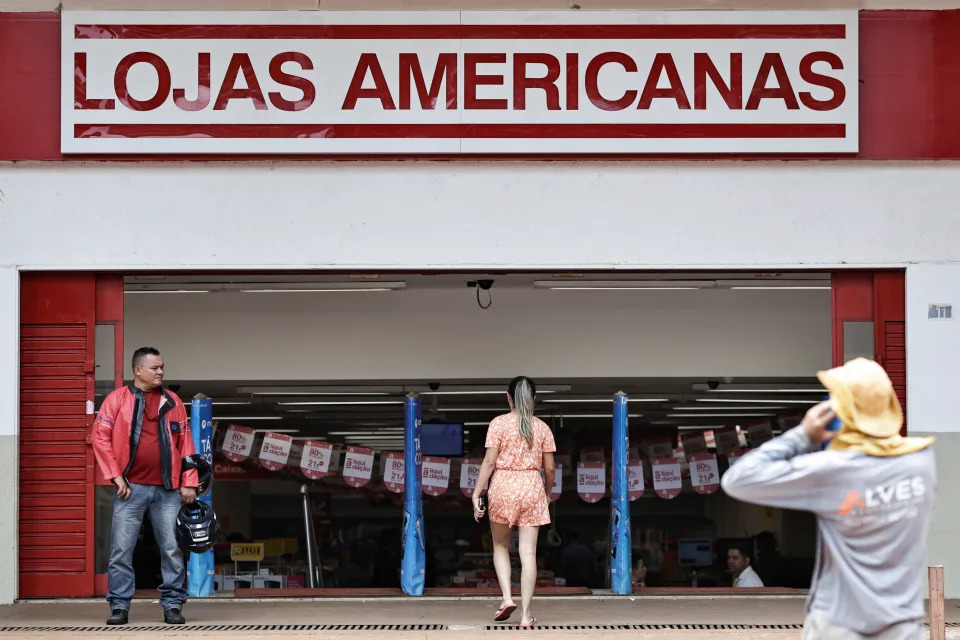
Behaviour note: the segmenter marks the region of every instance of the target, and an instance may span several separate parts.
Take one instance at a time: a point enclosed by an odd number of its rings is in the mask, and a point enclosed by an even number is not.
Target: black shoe
[[[185,619],[180,610],[181,609],[172,608],[164,610],[164,623],[172,625],[181,625],[185,624]]]
[[[106,624],[112,626],[128,624],[128,611],[120,609],[114,609],[111,616],[107,619]]]

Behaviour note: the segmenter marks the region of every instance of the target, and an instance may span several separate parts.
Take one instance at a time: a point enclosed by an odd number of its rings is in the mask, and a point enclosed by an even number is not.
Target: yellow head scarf
[[[817,373],[821,382],[830,392],[832,408],[842,423],[841,429],[828,446],[834,450],[856,450],[875,457],[890,457],[903,455],[924,449],[933,443],[933,438],[904,437],[900,435],[903,419],[902,409],[886,371],[876,362],[863,358],[857,358],[840,367]]]

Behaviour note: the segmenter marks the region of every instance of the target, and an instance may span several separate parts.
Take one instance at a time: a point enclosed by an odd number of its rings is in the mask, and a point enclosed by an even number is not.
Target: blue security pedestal
[[[191,431],[195,449],[199,453],[203,454],[208,463],[212,464],[213,433],[212,422],[212,400],[200,394],[193,399],[191,409]],[[190,553],[187,568],[188,579],[187,589],[189,597],[212,597],[214,593],[214,578],[215,574],[214,557],[213,549],[201,554]],[[212,506],[212,485],[210,491],[198,499]]]
[[[404,415],[405,419],[404,428],[405,488],[401,573],[401,586],[404,594],[411,596],[423,596],[425,581],[425,545],[422,509],[422,464],[420,444],[421,424],[421,407],[419,397],[415,394],[410,394],[405,398]]]
[[[628,456],[629,442],[628,419],[628,400],[624,392],[618,392],[614,397],[612,454],[611,513],[611,589],[615,595],[626,595],[632,593],[632,563],[630,506],[628,490]]]

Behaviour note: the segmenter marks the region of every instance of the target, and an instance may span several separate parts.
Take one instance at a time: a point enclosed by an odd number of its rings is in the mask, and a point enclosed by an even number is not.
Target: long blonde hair
[[[533,423],[535,407],[535,398],[536,388],[534,383],[531,379],[524,376],[518,376],[509,383],[508,393],[519,418],[518,425],[519,433],[526,441],[529,447],[533,446],[534,439],[533,434]]]

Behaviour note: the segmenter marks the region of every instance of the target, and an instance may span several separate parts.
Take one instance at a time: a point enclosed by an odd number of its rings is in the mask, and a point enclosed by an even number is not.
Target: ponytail
[[[510,383],[508,390],[519,418],[518,425],[520,435],[525,439],[529,447],[533,447],[533,421],[535,406],[535,396],[536,390],[534,382],[525,376],[519,376]]]

